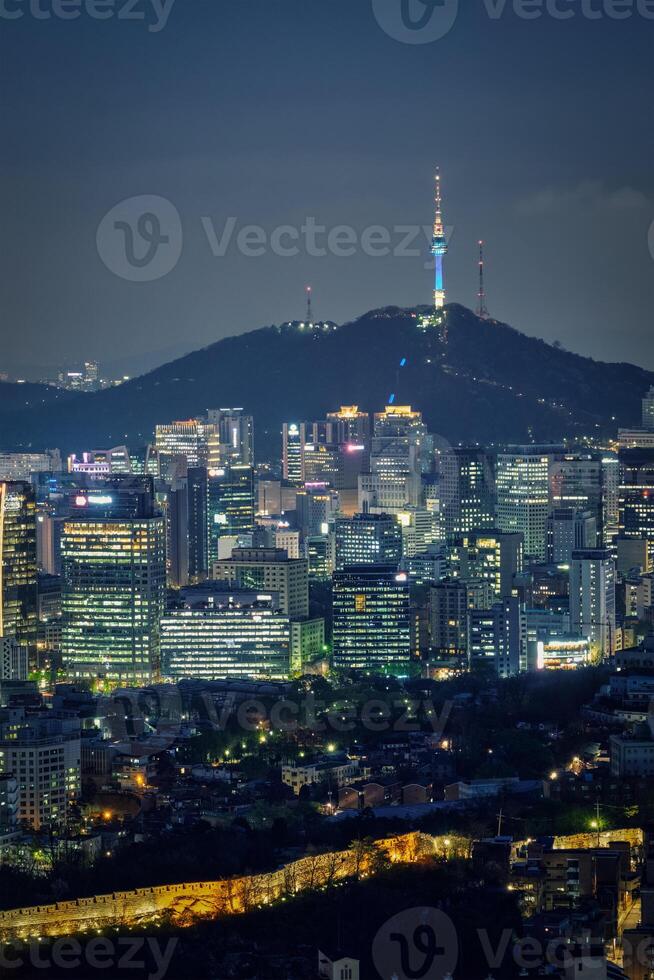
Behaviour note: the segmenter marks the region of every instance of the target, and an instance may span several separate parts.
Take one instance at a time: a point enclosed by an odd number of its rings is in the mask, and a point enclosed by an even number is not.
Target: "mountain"
[[[501,322],[480,319],[462,306],[448,306],[448,339],[443,343],[436,328],[419,329],[417,319],[427,308],[375,310],[344,326],[310,330],[299,325],[271,326],[226,339],[174,361],[122,386],[96,393],[51,397],[36,386],[0,385],[0,450],[57,447],[69,452],[127,443],[136,447],[150,441],[156,423],[191,417],[220,406],[242,406],[255,416],[258,457],[279,456],[279,434],[282,421],[317,419],[342,404],[357,404],[365,410],[379,411],[394,393],[396,404],[411,404],[422,411],[431,430],[451,441],[505,442],[556,441],[562,437],[615,431],[617,424],[636,425],[640,417],[640,399],[654,380],[654,374],[632,365],[597,362],[527,336]]]

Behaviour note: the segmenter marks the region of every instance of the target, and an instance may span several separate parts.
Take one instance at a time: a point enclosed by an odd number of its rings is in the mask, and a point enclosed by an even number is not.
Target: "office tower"
[[[241,536],[252,533],[254,526],[254,475],[252,466],[241,464],[227,464],[222,467],[208,470],[208,523],[209,545],[209,564],[229,556],[232,547],[237,545]],[[225,555],[221,549],[221,542],[224,538],[231,543]]]
[[[301,536],[299,531],[285,529],[276,531],[274,537],[274,545],[276,549],[280,549],[285,550],[289,558],[302,558],[301,547]]]
[[[335,572],[333,578],[333,663],[335,668],[343,670],[357,670],[383,674],[405,675],[409,668],[411,644],[410,609],[408,576],[394,571],[387,566],[360,565]]]
[[[157,425],[155,431],[155,445],[163,464],[174,456],[184,456],[189,467],[205,466],[209,468],[218,468],[220,464],[220,453],[218,427],[202,419],[192,419],[185,421],[179,421],[168,424]]]
[[[222,463],[235,463],[254,466],[254,429],[253,416],[244,414],[244,408],[223,408],[207,411],[207,421],[217,427],[220,446],[221,458]]]
[[[298,620],[291,622],[291,672],[296,673],[302,672],[306,666],[325,656],[325,621],[321,618]]]
[[[410,508],[396,515],[401,528],[402,538],[402,554],[406,557],[413,557],[437,543],[439,539],[439,525],[438,516],[432,511],[422,508]]]
[[[654,555],[654,449],[635,448],[623,450],[619,452],[620,472],[619,503],[619,536],[625,538],[647,539],[650,555]]]
[[[617,505],[617,484],[612,488],[610,476],[617,476],[617,471],[609,465],[609,458],[604,458],[600,453],[556,453],[550,464],[550,509],[566,508],[578,511],[589,511],[596,520],[597,532],[600,537],[600,543],[604,541],[605,524],[607,535],[611,533],[611,516]]]
[[[118,473],[132,473],[132,461],[127,447],[122,446],[104,450],[96,450],[83,453],[79,456],[75,455],[68,456],[67,467],[69,473],[87,474],[88,476],[102,478],[108,475]]]
[[[306,484],[318,483],[335,488],[338,482],[342,452],[339,446],[335,444],[317,443],[306,443],[303,448],[303,479]]]
[[[305,619],[309,616],[308,567],[306,559],[290,559],[285,551],[273,548],[234,548],[231,558],[217,561],[213,565],[213,577],[219,581],[226,581],[244,588],[266,591],[278,592],[280,596],[280,606],[282,613],[292,619]]]
[[[421,491],[421,482],[419,472],[415,471],[409,474],[399,474],[395,476],[378,472],[363,474],[359,477],[359,485],[357,506],[360,512],[398,514],[412,507],[416,508],[420,505]],[[376,464],[371,460],[371,466]]]
[[[304,471],[303,458],[306,428],[305,423],[284,423],[282,432],[283,442],[282,460],[283,470],[283,478],[290,483],[299,486],[304,482]]]
[[[156,499],[165,519],[166,535],[166,580],[169,588],[178,589],[189,584],[189,501],[188,482],[186,476],[177,476],[157,492]]]
[[[494,605],[488,610],[469,610],[469,649],[470,665],[473,670],[490,670],[502,678],[513,676],[527,669],[527,632],[525,608],[517,597],[509,597]]]
[[[0,453],[0,481],[14,482],[19,481],[29,481],[32,474],[40,472],[59,472],[62,468],[62,462],[59,450],[49,450],[43,453]]]
[[[337,493],[321,484],[313,486],[306,486],[296,492],[296,522],[299,529],[305,538],[313,535],[326,534],[339,509],[339,497]]]
[[[308,576],[311,581],[326,581],[330,579],[333,573],[335,564],[334,543],[333,533],[323,535],[310,535],[305,540],[305,549],[308,565]]]
[[[342,406],[338,412],[327,413],[327,417],[329,441],[338,444],[361,445],[369,448],[370,438],[370,417],[368,413],[360,412],[358,406]]]
[[[377,470],[372,467],[373,472],[388,473],[393,475],[397,472],[398,460],[403,455],[407,460],[406,466],[412,466],[409,460],[413,455],[409,450],[414,449],[419,472],[428,473],[433,470],[433,440],[423,421],[422,413],[412,410],[411,406],[387,405],[383,411],[374,415],[373,436],[371,447],[371,462],[373,456],[379,461]],[[382,462],[388,457],[388,463]]]
[[[447,661],[455,668],[468,669],[468,607],[467,588],[462,582],[451,580],[435,583],[429,591],[430,629],[430,655],[441,661]]]
[[[573,552],[570,570],[570,621],[573,634],[590,639],[596,655],[602,657],[611,656],[615,650],[616,614],[615,591],[615,563],[608,549],[588,549]]]
[[[139,498],[139,512],[134,517],[112,516],[109,504],[102,517],[88,512],[87,505],[80,506],[78,515],[65,520],[62,544],[62,602],[63,616],[62,659],[68,674],[74,677],[101,678],[127,684],[148,683],[160,674],[160,623],[165,601],[165,519],[154,509],[151,496]]]
[[[258,597],[255,592],[249,600],[240,595],[238,603],[227,597],[222,605],[209,601],[201,605],[195,604],[168,611],[161,621],[162,666],[165,676],[176,678],[193,678],[216,679],[228,677],[286,679],[290,673],[290,626],[289,617],[273,609],[271,601]]]
[[[357,514],[351,518],[338,518],[335,522],[336,569],[340,570],[350,565],[390,565],[396,570],[402,557],[402,530],[399,523],[395,517],[387,514]]]
[[[642,400],[642,429],[649,431],[654,431],[654,386],[651,386]]]
[[[489,456],[483,451],[476,448],[455,448],[451,447],[441,453],[440,458],[439,508],[442,526],[446,537],[463,534],[476,529],[495,527],[495,505],[493,468]]]
[[[296,509],[296,500],[297,488],[293,486],[285,486],[281,481],[259,479],[256,484],[257,494],[257,513],[261,516],[279,516]]]
[[[26,680],[28,675],[28,649],[26,645],[19,644],[14,637],[0,637],[0,681]]]
[[[0,636],[15,638],[19,643],[27,646],[31,658],[35,655],[37,634],[37,564],[36,541],[36,506],[34,490],[28,482],[0,482]]]
[[[523,536],[521,532],[506,532],[491,529],[480,531],[474,531],[451,540],[449,548],[450,564],[463,583],[470,583],[474,581],[488,582],[493,602],[512,595],[514,577],[523,571]]]
[[[189,555],[189,579],[191,583],[201,581],[208,576],[209,566],[208,495],[208,470],[204,467],[189,467],[187,476]]]
[[[26,714],[24,709],[0,709],[0,773],[12,774],[17,781],[17,818],[33,830],[65,828],[69,807],[79,798],[81,786],[80,724],[78,718],[60,717],[52,711]]]
[[[597,547],[597,520],[595,515],[589,511],[575,510],[571,508],[556,508],[550,512],[547,522],[547,561],[556,564],[569,564],[571,560],[573,551],[581,549],[593,549]]]
[[[546,555],[547,521],[549,510],[549,478],[550,456],[540,447],[518,447],[515,451],[499,454],[497,458],[496,471],[497,503],[497,526],[505,532],[519,531],[524,535],[525,557],[543,561]]]
[[[614,539],[619,533],[620,469],[619,458],[615,455],[604,454],[601,461],[602,471],[602,517],[601,526],[598,530],[600,537],[600,544],[604,547],[610,547]]]

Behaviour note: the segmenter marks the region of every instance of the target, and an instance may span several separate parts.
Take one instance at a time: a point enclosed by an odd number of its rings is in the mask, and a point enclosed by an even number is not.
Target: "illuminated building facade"
[[[390,565],[396,570],[402,558],[402,530],[398,521],[394,516],[383,514],[357,514],[350,518],[340,518],[335,521],[336,570],[340,570],[350,565]]]
[[[153,513],[149,516],[128,519],[96,518],[92,515],[66,520],[62,540],[62,610],[63,614],[62,657],[67,672],[71,677],[102,678],[132,684],[147,683],[160,674],[160,621],[164,610],[166,580],[165,527],[164,518]]]
[[[209,560],[210,566],[221,557],[220,550],[220,540],[226,538],[236,539],[240,535],[251,533],[254,528],[254,478],[252,465],[236,464],[226,465],[216,469],[209,469],[207,481],[208,503],[207,515]]]
[[[622,538],[642,539],[647,540],[650,557],[654,552],[654,449],[622,449],[619,454],[620,468],[619,507],[619,533]]]
[[[213,566],[213,577],[218,581],[226,581],[238,586],[266,592],[278,592],[280,597],[280,608],[285,615],[293,619],[306,619],[309,614],[308,567],[306,559],[289,559],[285,550],[271,548],[234,548],[231,558],[215,562]]]
[[[549,512],[549,477],[550,457],[537,447],[524,447],[515,452],[498,454],[496,469],[497,505],[497,525],[502,531],[523,533],[525,556],[544,561],[546,556],[547,532],[547,520]]]
[[[602,657],[610,657],[616,650],[616,617],[615,564],[610,552],[606,549],[587,549],[573,552],[570,568],[570,620],[572,633],[577,636],[590,638],[596,654]]]
[[[23,709],[0,709],[0,773],[12,773],[17,783],[17,819],[36,831],[46,828],[64,828],[68,809],[80,797],[81,785],[80,724],[78,719],[60,718],[50,711],[27,715]]]
[[[169,611],[162,619],[161,628],[162,669],[165,676],[216,679],[228,677],[286,679],[290,672],[290,625],[288,617],[272,609],[270,602],[261,599],[248,605],[230,603],[222,607],[211,605]]]
[[[465,583],[475,580],[488,583],[494,601],[511,595],[514,583],[514,576],[523,571],[523,536],[520,532],[506,533],[495,530],[474,531],[452,540],[449,549],[451,566],[454,574]]]
[[[221,408],[207,412],[207,421],[217,427],[220,446],[221,459],[223,463],[240,464],[254,466],[254,426],[253,417],[246,414],[242,408]]]
[[[409,588],[408,576],[383,566],[359,565],[335,572],[333,579],[333,664],[337,669],[370,671],[385,674],[405,675],[408,671],[411,647]]]
[[[34,490],[28,482],[0,482],[0,636],[12,637],[20,644],[27,645],[30,655],[35,652],[37,636],[37,557],[36,506]]]
[[[282,457],[283,479],[295,485],[301,485],[304,480],[303,456],[306,437],[304,423],[284,423],[282,432],[283,440],[283,452]]]
[[[155,447],[163,463],[172,457],[184,456],[189,467],[205,466],[211,468],[220,466],[220,443],[217,425],[201,419],[193,419],[185,421],[178,421],[168,424],[157,425],[155,431]]]
[[[440,479],[439,510],[444,531],[446,537],[467,533],[477,529],[492,528],[496,525],[495,516],[494,475],[490,459],[484,451],[477,448],[458,448],[450,447],[440,455]]]
[[[468,601],[466,584],[452,580],[436,583],[430,589],[430,654],[439,661],[446,661],[453,666],[458,665],[468,668]]]

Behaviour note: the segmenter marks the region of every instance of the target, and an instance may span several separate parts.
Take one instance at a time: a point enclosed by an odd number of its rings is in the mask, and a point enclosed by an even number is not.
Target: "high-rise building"
[[[69,456],[67,462],[68,472],[86,474],[92,477],[102,478],[108,475],[116,473],[132,473],[132,461],[127,447],[121,446],[105,450],[97,450],[82,453],[81,456],[73,455]]]
[[[450,448],[440,454],[439,509],[444,532],[447,537],[468,533],[476,529],[491,528],[495,527],[495,505],[493,468],[489,457],[484,451],[477,448]]]
[[[253,417],[244,413],[243,408],[222,408],[208,411],[206,420],[211,424],[216,425],[219,438],[221,457],[223,463],[233,463],[254,466],[254,426]]]
[[[91,515],[81,506],[80,514],[65,521],[62,543],[62,602],[63,618],[62,655],[65,668],[72,677],[100,678],[133,684],[148,683],[160,673],[160,622],[165,602],[165,520],[154,508],[151,499],[143,498],[139,515],[127,518]]]
[[[370,417],[368,413],[359,411],[359,406],[342,406],[339,411],[327,414],[327,424],[331,427],[328,432],[330,442],[341,444],[360,445],[369,448],[370,436]]]
[[[524,535],[525,557],[545,561],[547,540],[547,519],[549,511],[549,470],[551,458],[548,452],[538,447],[520,447],[512,452],[498,454],[496,470],[497,504],[497,526],[505,532],[518,531]]]
[[[220,543],[222,539],[230,539],[235,545],[239,536],[252,533],[254,526],[254,478],[252,465],[236,464],[225,465],[208,471],[208,511],[209,561],[210,565],[225,556],[221,553]]]
[[[360,565],[335,572],[333,579],[333,662],[336,669],[357,670],[385,674],[405,675],[409,668],[411,644],[410,609],[408,576],[383,566]]]
[[[79,798],[81,786],[80,720],[58,715],[51,711],[26,714],[24,709],[0,708],[0,773],[12,774],[17,781],[17,819],[33,830],[64,828],[69,808]]]
[[[651,386],[642,400],[642,429],[649,431],[654,431],[654,386]]]
[[[206,578],[209,570],[208,493],[208,472],[206,467],[189,467],[187,477],[189,560],[189,579],[192,583],[199,582]]]
[[[619,452],[620,472],[619,503],[619,535],[624,538],[638,538],[647,540],[650,554],[654,553],[654,449],[635,448],[623,450]]]
[[[305,537],[327,534],[339,508],[339,498],[337,493],[322,484],[307,486],[296,492],[296,520],[298,528]]]
[[[335,522],[336,569],[340,570],[350,565],[388,565],[397,569],[402,557],[402,530],[396,518],[386,514],[357,514],[351,518],[338,518]]]
[[[43,453],[0,453],[0,481],[29,481],[32,474],[39,472],[59,472],[62,468],[62,462],[59,450],[49,450]]]
[[[306,665],[312,663],[325,655],[325,621],[321,618],[298,620],[291,622],[291,670],[296,673],[302,671]]]
[[[250,602],[227,602],[221,605],[211,602],[168,611],[161,621],[162,645],[162,668],[165,676],[212,679],[232,677],[286,679],[290,672],[290,625],[288,617],[272,608],[271,602],[257,597],[255,592]]]
[[[313,581],[326,581],[330,579],[333,573],[335,564],[333,534],[318,535],[309,535],[305,540],[305,550],[307,558],[309,579]]]
[[[493,602],[511,596],[514,584],[514,577],[523,571],[523,536],[521,532],[506,532],[490,529],[470,532],[452,539],[449,548],[450,564],[457,577],[463,582],[467,584],[474,582],[488,582]]]
[[[284,550],[273,548],[234,548],[231,558],[214,562],[213,567],[213,578],[219,581],[226,581],[244,588],[254,589],[264,592],[270,591],[279,593],[281,611],[291,619],[306,619],[309,613],[308,576],[307,559],[290,559]]]
[[[570,621],[573,634],[590,639],[596,654],[602,657],[611,656],[616,648],[615,563],[608,549],[587,549],[573,552],[570,570]]]
[[[387,405],[383,411],[374,415],[373,436],[371,447],[371,471],[395,476],[399,467],[405,471],[413,469],[415,460],[419,472],[429,473],[433,468],[433,441],[423,420],[422,413],[413,410],[411,406]],[[404,456],[405,462],[402,467],[401,460]],[[377,462],[373,467],[373,456]]]
[[[26,645],[19,644],[14,637],[0,637],[0,681],[26,680],[28,676],[28,649]]]
[[[573,508],[555,508],[550,513],[547,523],[547,561],[554,564],[569,564],[571,560],[573,551],[581,549],[592,549],[598,547],[597,520],[595,515],[589,511],[574,510]]]
[[[466,670],[468,666],[468,606],[467,589],[464,583],[454,580],[447,580],[433,585],[430,589],[430,652],[438,661],[447,661]]]
[[[306,428],[305,423],[284,423],[282,432],[283,444],[282,460],[283,472],[283,478],[290,483],[299,486],[304,482],[304,465],[303,460],[306,437]]]
[[[204,466],[208,468],[216,468],[220,466],[220,440],[217,426],[202,419],[192,419],[157,425],[155,431],[155,445],[163,464],[172,457],[181,456],[185,457],[189,467]]]
[[[36,504],[34,490],[28,482],[0,482],[0,636],[15,638],[21,644],[27,645],[31,657],[35,653],[37,634],[37,563],[36,540]]]
[[[525,608],[517,597],[509,597],[494,605],[488,610],[469,610],[469,648],[470,666],[474,670],[491,668],[498,676],[504,678],[513,676],[527,669],[527,628]]]

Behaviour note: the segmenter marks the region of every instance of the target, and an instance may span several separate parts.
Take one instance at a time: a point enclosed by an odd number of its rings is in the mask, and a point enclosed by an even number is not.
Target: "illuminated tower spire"
[[[444,284],[443,261],[448,249],[444,229],[442,211],[442,200],[440,171],[438,168],[435,175],[435,216],[431,251],[435,259],[434,309],[441,312],[445,305],[445,293]]]
[[[484,243],[481,239],[479,242],[479,284],[478,301],[477,314],[480,318],[487,319],[489,315],[486,302],[484,275],[485,262],[484,261]]]
[[[306,287],[307,303],[307,323],[310,324],[313,322],[312,317],[312,289],[311,285]]]

